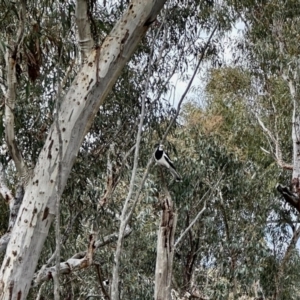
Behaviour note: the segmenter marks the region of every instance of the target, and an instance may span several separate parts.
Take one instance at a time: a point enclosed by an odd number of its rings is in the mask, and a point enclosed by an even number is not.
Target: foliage
[[[206,34],[219,23],[218,39],[227,32],[238,16],[242,16],[249,27],[243,46],[236,51],[236,56],[244,55],[241,65],[210,69],[206,74],[205,104],[200,107],[189,101],[184,107],[180,119],[171,130],[166,145],[184,181],[178,185],[165,173],[178,213],[177,238],[186,229],[200,211],[205,207],[203,214],[176,249],[174,265],[174,288],[181,295],[195,287],[205,296],[215,299],[246,296],[251,297],[258,296],[273,297],[276,286],[276,277],[291,237],[290,223],[295,220],[295,211],[284,207],[274,188],[277,181],[287,182],[290,174],[279,169],[271,156],[260,149],[269,149],[269,144],[255,118],[257,111],[270,130],[279,135],[284,161],[292,157],[291,136],[291,121],[292,101],[286,82],[280,75],[287,67],[296,68],[298,53],[298,21],[299,5],[297,1],[229,1],[218,6],[212,1],[173,1],[169,3],[122,72],[107,101],[100,109],[80,150],[63,195],[60,216],[62,239],[61,259],[65,260],[88,247],[87,237],[92,227],[100,239],[118,231],[120,213],[127,194],[133,161],[133,155],[125,156],[135,143],[138,122],[148,73],[148,64],[152,62],[149,92],[146,98],[146,111],[137,178],[138,186],[154,145],[163,135],[175,111],[168,97],[175,90],[170,80],[175,74],[184,80],[188,79],[190,69],[195,65],[204,46]],[[60,84],[64,81],[60,98],[64,95],[78,70],[79,51],[76,41],[74,17],[75,1],[35,1],[28,2],[25,33],[18,62],[21,70],[18,78],[15,117],[16,140],[28,165],[34,167],[57,108],[56,100]],[[162,189],[157,166],[152,168],[129,226],[133,231],[124,241],[120,279],[121,299],[152,299],[156,249],[156,233],[159,223],[158,193]],[[94,259],[97,265],[61,278],[61,298],[66,299],[85,299],[89,295],[103,294],[100,282],[111,277],[115,244],[110,243],[96,251]],[[125,1],[89,1],[89,16],[95,45],[99,45],[126,7]],[[18,3],[3,0],[0,5],[0,49],[7,46],[7,41],[16,38],[18,19]],[[296,271],[299,264],[299,253],[294,249],[285,269],[280,299],[297,299],[299,292],[295,284],[300,280]],[[223,47],[221,40],[214,39],[206,54],[206,62],[211,66],[217,66]],[[52,227],[40,259],[38,269],[48,260],[55,250],[55,231]],[[107,189],[109,162],[116,180],[113,192],[105,205],[99,207],[99,203]],[[12,161],[3,157],[2,162],[7,171],[8,184],[13,191],[18,180]],[[8,221],[8,209],[5,203],[0,202],[0,233],[5,233]],[[53,283],[48,281],[41,289],[46,298],[53,297]],[[1,86],[5,86],[7,72],[3,69],[0,80]],[[33,288],[28,299],[35,299],[39,289]],[[284,53],[278,46],[281,41],[279,37],[284,37]],[[4,144],[3,127],[0,123],[0,137]],[[4,57],[1,51],[0,60],[4,66]],[[260,289],[252,287],[258,281]]]

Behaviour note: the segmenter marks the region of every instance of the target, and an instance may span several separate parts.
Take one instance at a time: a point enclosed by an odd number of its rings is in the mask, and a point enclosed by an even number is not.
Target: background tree
[[[296,247],[298,214],[294,206],[285,205],[275,187],[277,182],[289,183],[292,156],[294,152],[291,146],[292,116],[296,116],[297,94],[297,51],[296,44],[297,5],[291,2],[256,2],[251,1],[214,3],[210,1],[168,1],[156,19],[141,30],[149,29],[138,45],[127,64],[117,66],[102,59],[101,49],[115,40],[118,20],[134,11],[138,16],[137,2],[107,1],[100,2],[89,1],[65,2],[40,1],[13,3],[1,2],[1,64],[14,67],[1,70],[2,121],[0,128],[2,147],[0,183],[2,197],[0,221],[2,237],[0,241],[4,269],[8,270],[16,257],[7,246],[16,220],[18,208],[25,194],[18,221],[27,214],[28,226],[45,217],[44,222],[59,215],[49,232],[40,256],[32,255],[34,277],[28,276],[33,285],[27,299],[57,298],[72,299],[153,299],[157,235],[160,224],[159,196],[163,189],[161,173],[178,217],[175,237],[171,294],[174,299],[231,299],[236,298],[297,299],[299,278],[295,268],[300,262]],[[165,145],[183,177],[183,183],[175,183],[167,172],[151,165],[154,144],[167,135]],[[233,60],[230,64],[224,59],[225,37],[237,20],[243,20],[246,29],[243,40],[231,40]],[[113,51],[121,51],[121,56],[116,54],[109,59],[127,61],[130,57],[124,54],[139,40],[132,37],[131,29],[140,23],[135,21],[119,38],[122,46],[115,46]],[[52,204],[37,209],[38,218],[30,218],[34,211],[26,200],[31,190],[37,190],[39,201],[52,191]],[[200,60],[201,86],[192,85],[190,94],[178,92],[174,78],[188,83]],[[77,125],[81,138],[73,132],[67,140],[63,120],[72,120],[84,106]],[[39,162],[43,158],[52,164],[56,179],[42,190],[43,175],[49,167]],[[69,95],[83,85],[82,93],[88,93],[94,84],[93,94],[84,100],[91,103],[95,96],[96,103],[91,110],[83,102],[85,95]],[[174,93],[189,97],[176,122],[172,123],[178,112]],[[114,85],[102,79],[104,71],[118,70]],[[106,101],[96,95],[102,84],[112,89],[105,93]],[[156,13],[160,7],[150,8],[155,2],[148,1],[142,12]],[[213,29],[217,28],[206,50],[207,40]],[[70,143],[70,152],[66,152],[65,139]],[[3,258],[5,249],[12,259]],[[51,131],[58,137],[51,142]],[[84,117],[90,127],[85,129]],[[64,194],[58,197],[65,184]],[[42,241],[36,233],[33,238]],[[59,114],[64,110],[67,118]],[[66,98],[72,103],[67,107]],[[72,169],[65,174],[74,161]]]

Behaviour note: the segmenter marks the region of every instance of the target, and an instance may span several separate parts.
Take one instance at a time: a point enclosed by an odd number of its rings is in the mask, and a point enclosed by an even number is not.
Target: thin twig
[[[40,287],[37,295],[36,300],[40,300],[43,299],[42,294],[42,289],[44,285],[44,282]]]
[[[191,78],[183,94],[182,95],[178,104],[176,112],[169,125],[163,136],[162,141],[163,142],[166,138],[170,130],[177,118],[180,112],[180,110],[182,103],[190,89],[191,86],[197,73],[200,66],[203,60],[207,49],[213,36],[219,25],[217,24],[214,28],[209,37],[205,45],[198,62]]]

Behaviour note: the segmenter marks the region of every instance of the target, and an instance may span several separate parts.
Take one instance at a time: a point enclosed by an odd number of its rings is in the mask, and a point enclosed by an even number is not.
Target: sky
[[[233,58],[233,54],[232,50],[230,46],[232,43],[232,39],[242,39],[244,34],[245,26],[243,22],[239,21],[232,27],[232,31],[225,35],[225,37],[221,40],[225,50],[223,55],[221,58],[227,66],[232,64]],[[187,101],[192,100],[198,104],[203,106],[204,98],[205,97],[201,97],[201,94],[204,94],[205,82],[208,66],[200,66],[200,71],[195,78],[190,90],[185,99],[184,103],[189,102]],[[189,81],[181,81],[179,74],[174,74],[171,81],[175,88],[175,89],[166,97],[170,99],[170,103],[176,108],[180,100],[182,95],[187,87]],[[191,78],[193,72],[193,68],[189,68],[189,74]],[[193,92],[194,89],[198,92]]]

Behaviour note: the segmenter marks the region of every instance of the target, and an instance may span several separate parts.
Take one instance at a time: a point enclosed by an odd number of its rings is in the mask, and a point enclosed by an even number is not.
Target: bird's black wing
[[[164,155],[168,162],[169,162],[173,163],[169,156],[167,152],[164,151]]]
[[[164,157],[165,159],[174,170],[176,170],[175,166],[174,166],[172,161],[169,156],[165,151],[164,153]]]

